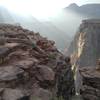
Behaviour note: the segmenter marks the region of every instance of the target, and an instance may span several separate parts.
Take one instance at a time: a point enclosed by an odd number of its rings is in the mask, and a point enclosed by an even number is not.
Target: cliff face
[[[76,35],[69,48],[68,54],[71,55],[72,59],[72,63],[74,66],[76,73],[76,91],[79,92],[80,92],[80,90],[82,83],[82,77],[80,76],[79,69],[80,68],[88,67],[93,68],[96,66],[97,61],[100,57],[100,51],[99,53],[100,49],[100,20],[91,19],[89,20],[83,20],[81,25],[80,26],[78,31]]]
[[[68,53],[72,55],[72,60],[73,58],[72,62],[75,64],[80,66],[81,67],[91,66],[91,67],[96,65],[96,61],[100,56],[100,51],[99,53],[100,49],[100,20],[96,20],[93,19],[89,20],[83,20],[81,25],[80,26],[80,27],[73,41],[70,46],[69,51]]]

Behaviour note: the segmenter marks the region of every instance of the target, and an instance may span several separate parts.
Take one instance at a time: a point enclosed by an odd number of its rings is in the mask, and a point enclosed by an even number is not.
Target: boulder
[[[15,80],[18,79],[18,75],[21,74],[25,73],[24,72],[23,70],[17,67],[11,66],[6,66],[4,67],[0,67],[0,82],[9,81]]]
[[[16,66],[22,69],[30,69],[35,63],[35,61],[31,59],[25,59],[27,60],[22,60],[16,63],[15,66]]]
[[[34,90],[30,97],[30,100],[50,100],[52,96],[50,91],[40,88],[39,88],[35,90]]]
[[[38,75],[37,76],[38,80],[43,81],[47,80],[48,81],[53,81],[54,79],[55,74],[54,73],[52,69],[44,65],[40,65],[38,66],[37,67],[38,71]]]
[[[23,91],[19,89],[14,89],[6,88],[3,93],[2,99],[5,100],[21,100],[19,99],[25,96],[25,95]]]

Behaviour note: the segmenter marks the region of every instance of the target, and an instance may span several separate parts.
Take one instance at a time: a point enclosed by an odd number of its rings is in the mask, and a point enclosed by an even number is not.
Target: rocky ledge
[[[98,70],[94,68],[94,69],[90,67],[88,68],[82,68],[80,69],[80,73],[82,77],[82,86],[80,92],[84,100],[100,100],[100,70]]]
[[[17,26],[13,25],[5,24],[0,24],[0,100],[50,100],[50,99],[52,96],[52,90],[54,87],[55,77],[54,79],[55,73],[54,68],[55,70],[57,58],[61,55],[62,55],[57,49],[54,44],[55,44],[55,42],[50,40],[46,40],[48,39],[43,37],[38,33],[35,33],[26,29],[25,29],[18,25]]]

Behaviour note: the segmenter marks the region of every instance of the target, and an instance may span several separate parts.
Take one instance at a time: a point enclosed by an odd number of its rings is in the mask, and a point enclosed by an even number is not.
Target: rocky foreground
[[[24,29],[20,26],[16,26],[7,24],[1,24],[0,27],[0,100],[50,100],[50,99],[52,96],[52,90],[54,87],[54,78],[55,74],[54,70],[56,66],[56,63],[57,59],[61,54],[57,49],[54,44],[55,44],[54,41],[47,40],[46,38],[41,37],[39,33],[35,33],[31,31]]]
[[[93,69],[89,68],[81,68],[80,71],[80,73],[82,77],[82,84],[81,91],[80,92],[84,100],[100,100],[100,70]]]

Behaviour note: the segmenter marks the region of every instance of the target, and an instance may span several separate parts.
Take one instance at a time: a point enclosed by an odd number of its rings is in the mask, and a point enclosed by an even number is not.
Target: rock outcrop
[[[94,67],[94,69],[88,68],[81,68],[80,71],[80,73],[82,77],[82,86],[80,92],[84,100],[100,100],[100,70],[96,70]]]
[[[26,29],[24,29],[20,26],[19,25],[15,26],[15,25],[4,24],[0,24],[0,100],[48,100],[51,98],[52,94],[52,90],[54,87],[55,78],[55,74],[54,70],[56,66],[56,62],[58,57],[61,55],[62,55],[57,49],[54,44],[56,43],[53,41],[48,40],[45,38],[41,37],[39,33],[35,33]]]

